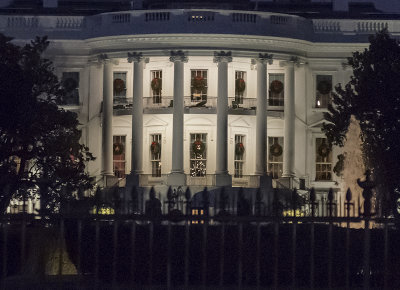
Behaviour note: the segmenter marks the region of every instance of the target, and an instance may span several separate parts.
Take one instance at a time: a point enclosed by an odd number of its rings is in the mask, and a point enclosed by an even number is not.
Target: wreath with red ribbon
[[[284,88],[283,84],[282,82],[278,80],[275,80],[271,82],[270,87],[271,92],[278,94],[282,92]]]
[[[114,89],[116,93],[120,93],[124,91],[125,89],[125,82],[121,79],[115,79],[113,85],[114,85]]]
[[[330,152],[330,148],[329,147],[326,143],[322,143],[318,148],[318,153],[321,157],[325,158],[326,156],[327,158]]]
[[[161,90],[162,86],[162,80],[160,78],[154,77],[156,78],[153,78],[151,82],[151,86],[152,90],[157,92]]]
[[[270,154],[275,157],[278,157],[282,155],[283,151],[282,146],[280,144],[276,143],[275,142],[272,146],[271,144],[270,150]]]
[[[239,142],[241,143],[236,143],[235,148],[235,154],[238,155],[243,155],[245,150],[245,148],[243,144],[244,143]]]
[[[206,82],[204,78],[200,76],[195,76],[197,77],[194,77],[192,81],[192,85],[195,90],[203,90],[206,86]]]
[[[205,146],[203,142],[199,140],[195,140],[197,141],[194,141],[192,145],[192,149],[195,154],[203,154],[204,150],[205,150]]]
[[[150,149],[152,154],[156,154],[160,153],[161,150],[161,146],[159,142],[155,141],[154,140],[151,144]]]
[[[114,143],[113,146],[113,154],[116,155],[120,155],[124,153],[124,145],[121,143]]]
[[[245,80],[243,78],[239,78],[237,79],[236,80],[236,88],[237,92],[241,93],[245,91],[246,85]]]
[[[319,82],[317,86],[317,90],[322,94],[327,94],[332,91],[332,86],[331,82],[324,80],[323,80]]]

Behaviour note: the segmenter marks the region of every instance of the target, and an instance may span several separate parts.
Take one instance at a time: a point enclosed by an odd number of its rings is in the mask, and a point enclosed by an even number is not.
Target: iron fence
[[[212,201],[210,192],[206,189],[201,192],[201,202],[197,203],[188,190],[181,195],[176,191],[169,190],[166,201],[161,202],[154,191],[150,191],[150,198],[144,202],[144,211],[138,211],[138,204],[133,200],[130,206],[134,207],[130,214],[123,214],[106,204],[97,204],[92,215],[87,212],[51,215],[19,214],[2,216],[0,221],[1,283],[3,289],[35,289],[47,289],[61,288],[68,289],[183,289],[224,289],[234,289],[327,288],[400,289],[400,278],[397,272],[400,268],[400,237],[394,218],[373,213],[370,194],[372,186],[368,179],[362,183],[364,202],[361,207],[354,202],[349,191],[346,195],[341,216],[332,190],[328,193],[323,216],[317,214],[316,192],[312,189],[305,201],[292,191],[290,208],[286,208],[275,193],[270,203],[265,203],[257,191],[252,204],[241,191],[238,191],[235,209],[229,206],[229,191],[221,190],[218,200]],[[53,260],[53,276],[46,275],[48,260]],[[55,249],[45,260],[41,259],[49,248]],[[29,274],[35,276],[41,283],[25,279]],[[77,273],[65,272],[72,264]]]

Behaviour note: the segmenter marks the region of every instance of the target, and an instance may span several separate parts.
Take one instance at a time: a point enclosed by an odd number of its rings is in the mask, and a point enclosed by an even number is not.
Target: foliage
[[[372,169],[374,177],[378,185],[378,193],[392,200],[391,204],[394,206],[400,187],[400,166],[397,159],[400,154],[400,104],[400,49],[398,41],[390,37],[387,31],[383,30],[370,38],[370,47],[362,52],[354,52],[352,57],[348,59],[348,64],[353,68],[353,75],[350,81],[343,87],[338,85],[333,96],[333,104],[328,107],[329,112],[325,114],[325,119],[331,123],[324,124],[323,129],[330,143],[343,146],[346,139],[346,135],[352,114],[359,121],[361,132],[362,149],[365,166]]]
[[[52,211],[56,210],[62,201],[73,198],[73,192],[80,192],[92,186],[91,178],[85,172],[86,162],[94,159],[87,147],[79,143],[81,132],[78,128],[79,124],[75,113],[64,110],[57,106],[57,102],[62,102],[65,92],[53,71],[51,62],[41,56],[49,44],[46,38],[37,38],[30,43],[20,47],[12,43],[10,38],[0,34],[0,203],[0,215],[4,212],[12,198],[25,198],[36,193],[40,195],[42,206]]]

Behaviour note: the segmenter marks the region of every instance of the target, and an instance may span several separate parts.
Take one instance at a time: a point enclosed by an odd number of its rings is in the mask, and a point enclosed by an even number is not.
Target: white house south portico
[[[369,35],[385,27],[394,35],[400,34],[398,18],[388,19],[369,6],[358,8],[349,4],[348,9],[336,10],[335,5],[311,2],[297,7],[286,1],[264,2],[241,1],[208,3],[206,9],[196,9],[201,3],[165,1],[126,2],[126,6],[108,2],[104,7],[91,7],[89,0],[84,11],[73,4],[74,16],[65,10],[64,1],[58,0],[59,6],[47,7],[34,15],[15,2],[11,8],[0,8],[0,31],[15,38],[15,42],[22,44],[37,35],[47,35],[51,43],[46,55],[54,62],[55,70],[63,84],[69,88],[68,97],[62,107],[78,113],[82,129],[82,143],[87,144],[97,159],[88,165],[88,171],[101,186],[139,187],[164,186],[216,187],[226,186],[258,188],[271,178],[275,187],[326,189],[332,187],[339,191],[342,179],[334,175],[333,167],[341,150],[337,148],[330,148],[321,127],[335,85],[349,81],[352,72],[342,67],[353,51],[363,50],[367,45]]]

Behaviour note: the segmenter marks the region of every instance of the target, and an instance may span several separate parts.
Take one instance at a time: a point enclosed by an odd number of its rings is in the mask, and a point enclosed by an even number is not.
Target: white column
[[[143,57],[141,53],[135,53],[128,53],[128,62],[133,63],[133,98],[132,121],[132,131],[131,164],[131,175],[136,176],[140,175],[143,171],[143,103],[143,74],[144,66],[145,62],[148,62],[148,59]]]
[[[99,56],[99,61],[103,63],[103,97],[102,120],[102,176],[113,176],[113,139],[112,130],[113,108],[113,99],[112,76],[112,63],[109,58],[104,54]]]
[[[168,185],[186,185],[186,175],[184,174],[183,157],[184,147],[183,149],[184,133],[184,63],[188,61],[188,60],[183,51],[171,51],[170,61],[174,63],[174,78],[173,101],[173,118],[172,155],[172,169],[168,179]]]
[[[266,149],[267,127],[267,63],[272,65],[272,55],[264,54],[260,54],[258,59],[256,59],[257,69],[257,98],[256,121],[256,175],[265,176],[266,174]]]
[[[231,52],[226,52],[223,51],[214,53],[214,63],[218,63],[218,85],[217,108],[217,131],[216,154],[216,186],[232,186],[232,179],[228,172],[228,149],[227,151],[228,143],[228,73],[228,63],[232,61]]]
[[[295,147],[294,149],[295,137],[295,85],[294,70],[294,66],[298,61],[297,57],[292,57],[287,63],[287,69],[285,75],[284,105],[284,135],[283,158],[283,170],[282,177],[295,177],[294,162],[294,155]]]

